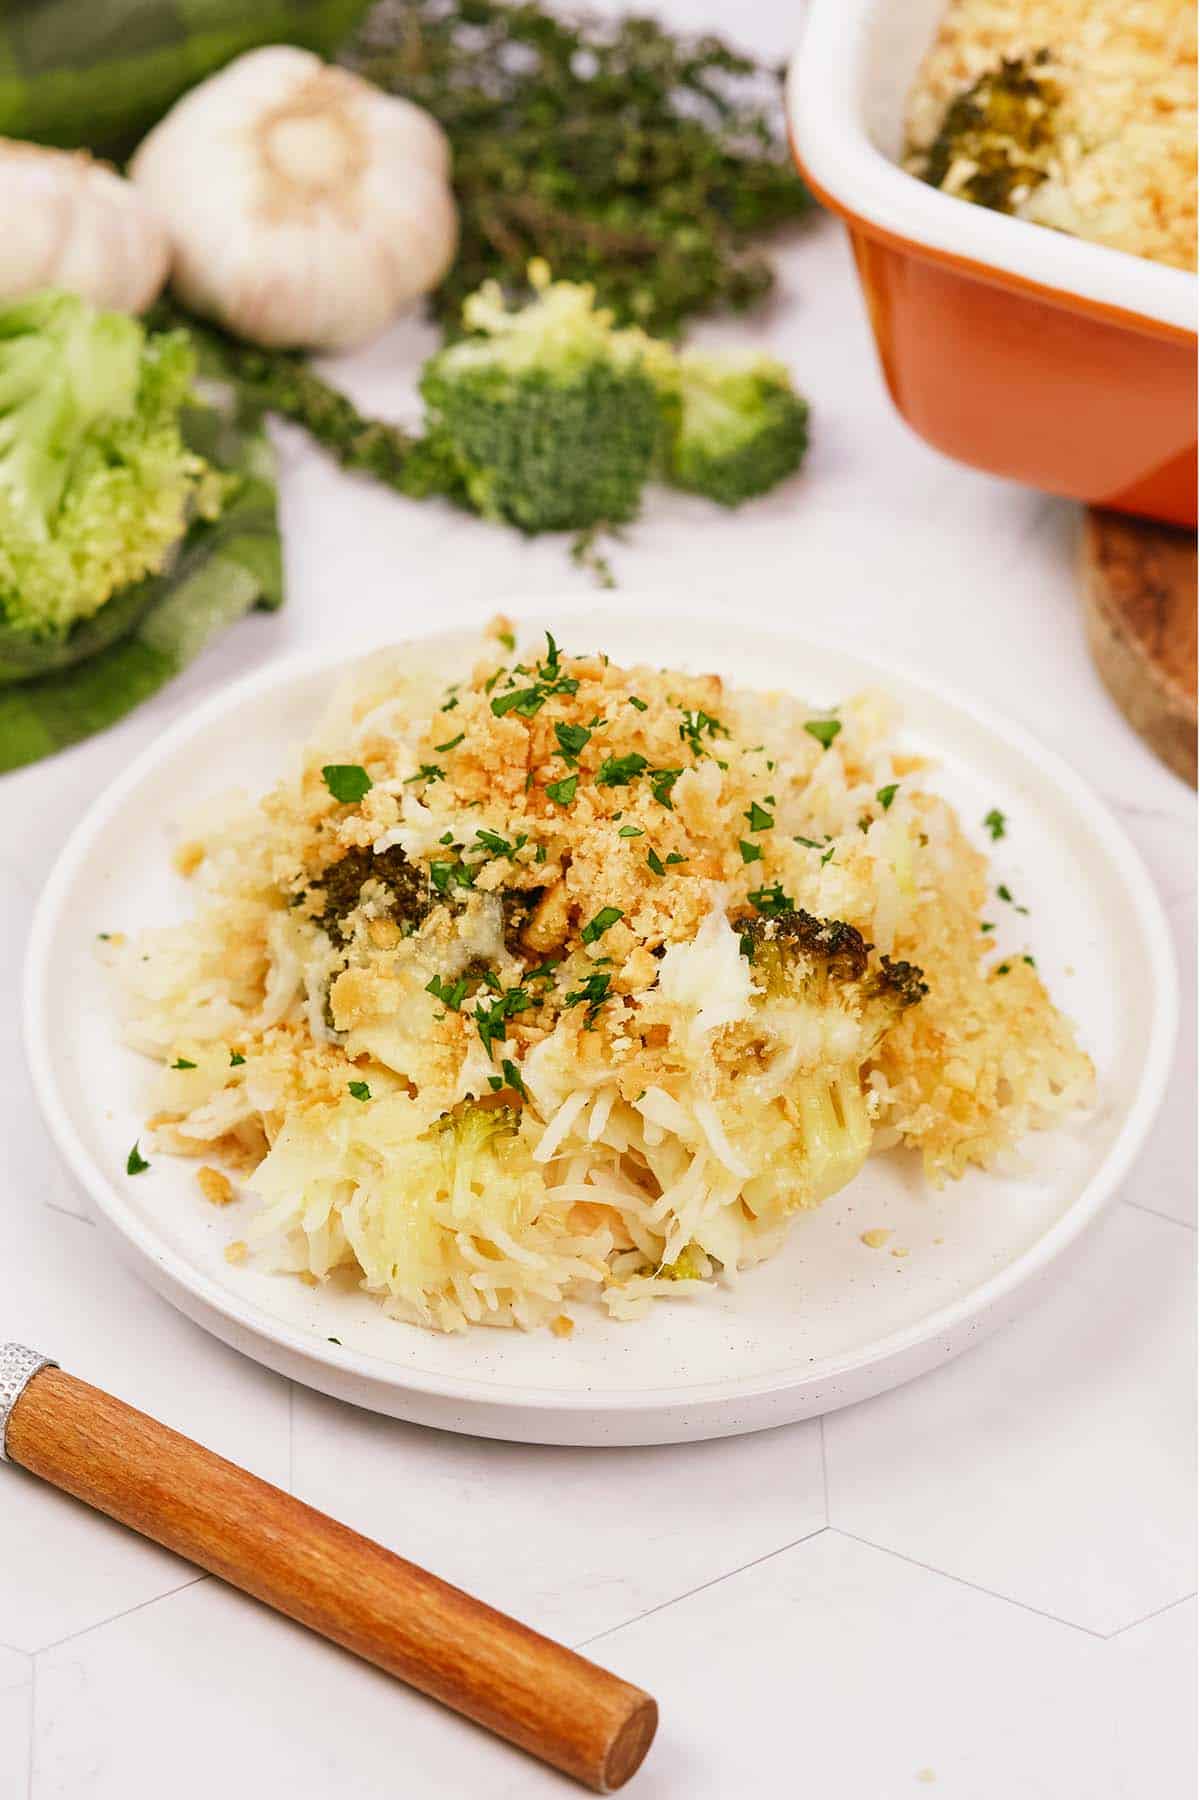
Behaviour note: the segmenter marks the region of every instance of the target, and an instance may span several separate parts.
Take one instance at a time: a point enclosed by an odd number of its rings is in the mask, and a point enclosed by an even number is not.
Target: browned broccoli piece
[[[345,942],[350,935],[345,922],[359,905],[363,888],[368,881],[378,884],[388,896],[387,913],[406,935],[417,928],[431,910],[432,900],[428,875],[424,869],[410,862],[398,845],[378,853],[367,847],[354,847],[324,869],[306,893],[320,895],[320,910],[313,913],[317,923],[336,941]]]
[[[948,106],[937,135],[925,155],[921,179],[942,189],[956,164],[971,170],[956,177],[949,192],[987,208],[1010,213],[1047,177],[1056,133],[1056,109],[1062,95],[1048,70],[1050,52],[1044,48],[1030,57],[1007,57],[958,95]]]

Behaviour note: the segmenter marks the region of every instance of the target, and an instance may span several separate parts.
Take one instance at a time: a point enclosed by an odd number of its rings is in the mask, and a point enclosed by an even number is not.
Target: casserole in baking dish
[[[788,87],[789,128],[798,162],[815,192],[848,226],[883,370],[895,403],[909,424],[936,447],[960,460],[1056,493],[1180,524],[1196,521],[1196,275],[961,200],[925,184],[902,167],[907,103],[923,59],[947,7],[944,0],[812,0],[803,40],[791,68]]]

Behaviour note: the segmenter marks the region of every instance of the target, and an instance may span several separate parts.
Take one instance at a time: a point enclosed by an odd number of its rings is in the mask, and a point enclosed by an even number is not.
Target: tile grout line
[[[154,1595],[132,1606],[41,1646],[32,1653],[36,1675],[37,1658],[115,1622],[129,1617],[208,1579],[207,1571],[199,1571],[187,1580],[160,1594]]]
[[[1195,1234],[1197,1230],[1197,1224],[1191,1221],[1178,1218],[1149,1205],[1125,1196],[1123,1200],[1123,1204]]]
[[[819,1525],[792,1541],[732,1569],[725,1571],[694,1587],[655,1605],[632,1617],[572,1644],[571,1648],[579,1651],[632,1626],[658,1613],[685,1601],[820,1536],[830,1529],[827,1525]]]
[[[1082,1634],[1100,1642],[1108,1642],[1108,1635],[1017,1599],[998,1590],[992,1589],[848,1531],[844,1528],[831,1525],[829,1529],[837,1535],[982,1595]]]
[[[1106,1636],[1105,1641],[1112,1642],[1126,1633],[1152,1621],[1196,1599],[1196,1591],[1193,1590],[1155,1609],[1149,1613],[1122,1626]]]

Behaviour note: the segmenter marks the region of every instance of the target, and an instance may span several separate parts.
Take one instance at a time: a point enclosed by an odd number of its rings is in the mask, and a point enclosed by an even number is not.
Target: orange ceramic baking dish
[[[804,37],[788,75],[788,124],[798,165],[817,196],[846,221],[886,382],[899,412],[924,439],[958,460],[1057,494],[1183,525],[1195,525],[1197,513],[1197,279],[1194,275],[966,203],[922,184],[899,166],[905,102],[946,0],[811,0]]]

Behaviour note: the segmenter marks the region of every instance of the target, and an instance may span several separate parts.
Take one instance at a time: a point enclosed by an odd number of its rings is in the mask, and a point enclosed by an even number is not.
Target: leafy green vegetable
[[[600,937],[624,916],[622,909],[614,906],[606,906],[598,911],[595,915],[581,930],[581,940],[586,946],[598,941]]]
[[[807,720],[804,725],[804,730],[816,739],[827,750],[842,730],[841,722],[837,719]]]
[[[149,1162],[143,1158],[140,1152],[140,1142],[136,1142],[127,1155],[126,1172],[131,1176],[148,1170],[150,1166]]]
[[[577,772],[556,782],[547,784],[545,791],[548,797],[557,804],[564,807],[570,806],[575,798],[579,778]]]
[[[983,822],[993,841],[998,841],[1006,836],[1007,822],[1005,816],[997,809],[993,808],[985,816]]]

